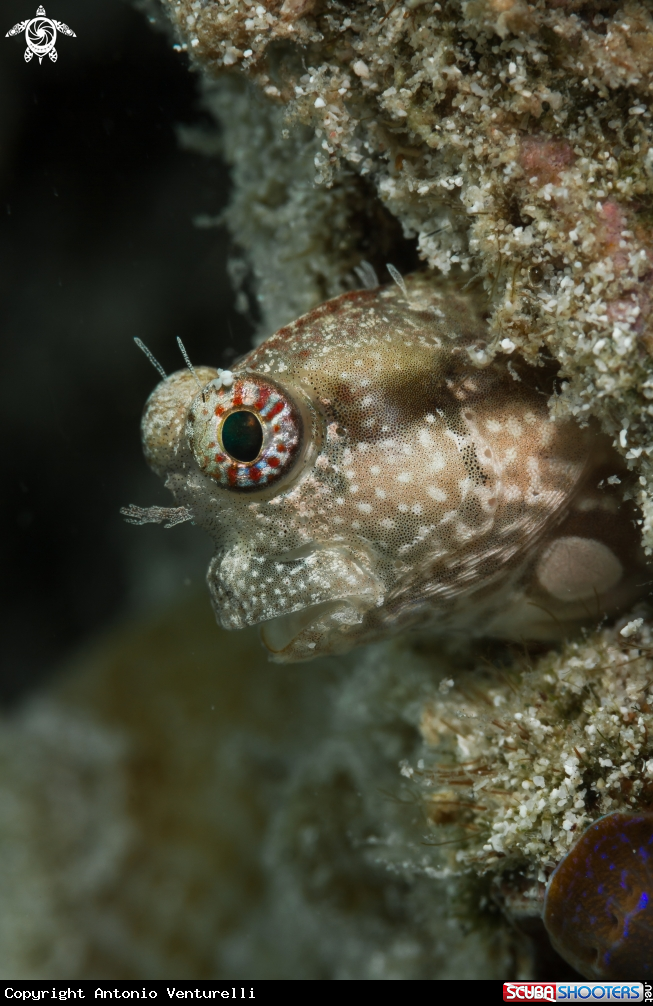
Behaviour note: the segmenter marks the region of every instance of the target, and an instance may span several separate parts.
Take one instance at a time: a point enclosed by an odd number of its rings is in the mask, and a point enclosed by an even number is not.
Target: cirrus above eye
[[[187,424],[187,436],[196,461],[202,470],[226,488],[236,491],[261,489],[280,479],[293,468],[302,440],[302,420],[296,404],[276,383],[257,375],[249,374],[245,376],[238,376],[231,387],[225,388],[218,379],[208,384],[192,403]]]

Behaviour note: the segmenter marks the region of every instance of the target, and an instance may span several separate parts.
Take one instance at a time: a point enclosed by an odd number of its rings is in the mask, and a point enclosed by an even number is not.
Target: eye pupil
[[[260,421],[254,413],[244,410],[232,412],[224,421],[221,432],[222,444],[225,450],[234,460],[245,463],[253,462],[259,455],[263,439],[263,431]]]

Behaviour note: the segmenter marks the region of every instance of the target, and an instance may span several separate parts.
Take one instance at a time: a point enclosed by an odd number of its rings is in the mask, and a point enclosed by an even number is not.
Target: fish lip
[[[330,638],[336,635],[349,636],[348,627],[360,623],[366,612],[382,603],[385,592],[384,584],[374,570],[373,558],[366,549],[352,548],[339,542],[311,542],[277,555],[253,556],[239,545],[213,557],[207,578],[217,619],[225,629],[237,629],[258,624],[269,627],[262,629],[265,644],[272,653],[280,653],[323,614],[331,615],[327,634]],[[272,591],[269,584],[272,576],[281,590]],[[266,580],[268,585],[263,592],[260,588]],[[312,654],[308,652],[300,659],[308,659]],[[281,637],[283,645],[276,643]]]

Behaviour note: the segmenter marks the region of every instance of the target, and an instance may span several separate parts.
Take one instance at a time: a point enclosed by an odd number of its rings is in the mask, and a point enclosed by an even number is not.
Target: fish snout
[[[380,604],[384,595],[384,584],[373,571],[373,559],[364,549],[354,549],[334,543],[315,544],[277,556],[259,556],[240,544],[214,557],[210,565],[207,578],[218,622],[226,629],[238,629],[263,622],[260,636],[276,662],[306,660],[318,655],[348,649],[355,643],[356,630],[360,628],[366,612]]]

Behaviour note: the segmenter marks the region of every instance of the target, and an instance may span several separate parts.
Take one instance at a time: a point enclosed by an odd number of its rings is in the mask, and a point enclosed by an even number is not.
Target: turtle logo
[[[33,55],[37,55],[40,63],[46,54],[52,62],[56,62],[58,54],[54,46],[57,36],[57,31],[69,36],[76,37],[75,33],[64,23],[46,17],[43,6],[39,6],[33,19],[24,21],[15,25],[7,32],[5,37],[17,35],[24,31],[27,47],[24,56],[26,62],[30,61]]]

